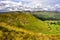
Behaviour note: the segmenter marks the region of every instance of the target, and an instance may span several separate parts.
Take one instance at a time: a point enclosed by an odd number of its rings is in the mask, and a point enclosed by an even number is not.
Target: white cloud
[[[60,4],[57,4],[54,6],[60,8]]]
[[[50,6],[52,5],[48,3],[53,3],[57,1],[58,0],[54,1],[56,0],[16,0],[12,1],[14,0],[3,0],[5,1],[0,1],[1,6],[0,4],[0,10],[1,10],[5,8],[6,8],[11,11],[16,10],[22,9],[23,10],[34,10],[32,9],[36,10],[33,8],[38,8],[36,9],[41,8],[43,8],[40,10],[56,10],[56,7],[60,8],[60,4],[57,4],[53,6]],[[15,2],[13,1],[19,1],[20,2]],[[7,8],[8,7],[10,8]]]
[[[9,11],[17,11],[19,9],[15,8],[8,8]]]
[[[49,8],[44,8],[42,9],[47,11],[48,9]]]

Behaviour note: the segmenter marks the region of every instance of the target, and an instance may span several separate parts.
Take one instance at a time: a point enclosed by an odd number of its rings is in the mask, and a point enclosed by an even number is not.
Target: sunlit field
[[[25,12],[21,12],[15,11],[17,12],[4,12],[6,13],[0,12],[0,40],[60,40],[60,12],[27,12],[29,11]]]

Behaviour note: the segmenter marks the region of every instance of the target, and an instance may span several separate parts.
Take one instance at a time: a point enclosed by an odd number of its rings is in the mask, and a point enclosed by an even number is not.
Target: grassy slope
[[[12,25],[16,26],[20,28],[22,28],[33,31],[38,32],[44,32],[48,30],[48,25],[45,23],[44,23],[40,20],[31,15],[32,14],[26,13],[14,12],[10,12],[12,13],[5,14],[1,14],[0,17],[0,22],[4,22],[10,25]],[[14,15],[14,13],[15,13],[15,14]]]
[[[16,26],[11,26],[6,23],[2,22],[0,22],[0,40],[60,40],[59,37],[60,39],[60,35],[56,35],[52,34],[54,35],[50,35],[46,34],[48,35],[44,34],[38,33],[30,31],[20,28],[19,28]]]
[[[41,33],[45,33],[49,31],[48,26],[47,24],[40,20],[36,18],[30,14],[26,13],[25,15],[25,13],[17,12],[10,12],[6,14],[0,14],[0,40],[13,40],[11,39],[16,40],[47,40],[51,39],[52,40],[52,39],[56,40],[60,40],[59,39],[60,36],[58,35],[51,35],[41,34]],[[39,33],[37,33],[38,31]],[[54,38],[53,39],[53,37],[54,37]]]
[[[60,20],[60,12],[34,12],[34,14],[32,14],[38,18],[46,20],[47,19],[52,20],[50,19],[55,20]]]
[[[47,23],[50,28],[50,30],[49,34],[60,34],[60,21],[55,21],[49,20],[51,21],[43,21]]]
[[[60,34],[60,17],[59,17],[60,16],[60,12],[34,12],[34,14],[33,14],[35,17],[39,18],[40,20],[42,19],[42,20],[45,20],[44,24],[46,22],[48,24],[50,30],[45,33],[48,33],[48,34]],[[55,22],[56,20],[57,22]],[[47,22],[48,22],[48,23]]]

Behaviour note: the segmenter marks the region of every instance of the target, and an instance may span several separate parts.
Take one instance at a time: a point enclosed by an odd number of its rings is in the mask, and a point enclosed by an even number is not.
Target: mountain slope
[[[17,27],[29,30],[33,31],[32,30],[36,32],[44,32],[48,30],[48,25],[45,23],[44,23],[40,20],[36,18],[30,14],[29,13],[25,13],[21,12],[23,13],[19,12],[12,12],[5,14],[1,14],[0,17],[0,22],[3,22],[8,24],[11,25],[17,26]]]
[[[6,23],[0,22],[0,40],[54,40],[52,39],[56,40],[60,40],[59,37],[60,39],[60,35],[56,35],[52,34],[53,35],[47,34],[38,33],[26,30],[21,28],[17,28],[17,26],[11,26]]]
[[[36,18],[32,15],[28,13],[22,12],[6,12],[8,13],[4,13],[2,14],[1,12],[0,17],[0,40],[60,40],[60,35],[50,34],[43,34],[49,32],[50,30],[49,31],[49,26],[44,22]],[[52,30],[52,32],[53,32],[53,31]]]

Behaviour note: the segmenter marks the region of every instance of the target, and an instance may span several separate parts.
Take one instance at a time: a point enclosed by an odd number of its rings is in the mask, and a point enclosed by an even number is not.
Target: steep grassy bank
[[[8,24],[11,25],[18,26],[16,27],[22,28],[33,31],[38,32],[44,32],[48,30],[48,25],[45,23],[44,23],[40,20],[36,18],[30,14],[29,13],[25,13],[13,12],[15,13],[2,14],[0,14],[0,22],[3,22]]]
[[[60,39],[60,33],[55,32],[56,30],[54,28],[50,29],[50,25],[47,25],[50,23],[44,22],[35,17],[29,13],[21,12],[7,12],[9,13],[4,13],[2,14],[1,12],[0,17],[0,40],[60,40],[59,37]],[[53,29],[55,30],[52,30]],[[56,34],[55,35],[55,33],[56,33]]]

